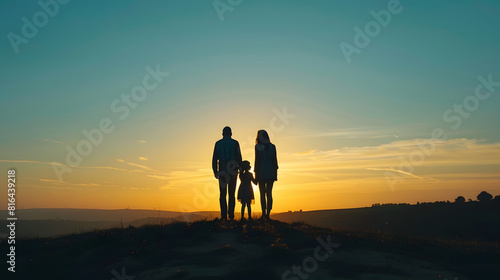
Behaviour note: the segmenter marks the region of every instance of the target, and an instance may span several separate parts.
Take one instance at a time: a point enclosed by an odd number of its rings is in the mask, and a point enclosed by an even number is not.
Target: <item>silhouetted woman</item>
[[[278,167],[277,158],[277,153],[275,145],[271,143],[268,133],[264,130],[259,130],[257,134],[255,149],[255,165],[254,163],[256,179],[259,185],[262,213],[262,218],[269,219],[269,218],[273,203],[272,192],[274,181],[277,181],[277,171]]]

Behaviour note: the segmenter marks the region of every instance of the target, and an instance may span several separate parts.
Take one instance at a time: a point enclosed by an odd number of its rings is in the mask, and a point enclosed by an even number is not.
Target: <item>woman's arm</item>
[[[255,175],[255,179],[258,180],[259,161],[260,161],[257,145],[255,147],[255,156],[254,167]]]
[[[279,168],[277,158],[277,153],[276,146],[274,146],[273,164],[275,169],[277,170]]]
[[[258,183],[258,182],[256,178],[254,178],[253,174],[250,173],[251,180],[256,186]]]

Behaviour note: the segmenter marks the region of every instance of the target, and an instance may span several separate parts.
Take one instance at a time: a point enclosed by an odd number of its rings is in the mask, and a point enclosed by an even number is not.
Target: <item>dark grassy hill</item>
[[[449,203],[432,203],[416,205],[397,205],[350,209],[313,211],[303,212],[284,213],[273,215],[276,219],[286,222],[302,221],[314,225],[348,230],[377,232],[394,234],[413,237],[440,238],[451,240],[456,239],[462,239],[492,241],[500,241],[500,203],[488,203],[470,202],[461,204]]]
[[[60,220],[18,220],[16,223],[16,236],[20,238],[50,237],[53,237],[71,234],[78,234],[91,231],[120,227],[120,222],[100,221],[82,221]]]
[[[301,279],[296,272],[309,279],[442,279],[498,279],[500,256],[498,244],[473,242],[441,242],[418,239],[410,239],[375,233],[360,233],[316,227],[301,223],[290,224],[276,221],[225,222],[216,220],[195,222],[190,224],[179,222],[170,224],[105,230],[57,238],[18,240],[16,250],[16,279],[94,279],[135,279],[294,279]],[[1,251],[6,252],[8,246],[5,242],[0,244]]]

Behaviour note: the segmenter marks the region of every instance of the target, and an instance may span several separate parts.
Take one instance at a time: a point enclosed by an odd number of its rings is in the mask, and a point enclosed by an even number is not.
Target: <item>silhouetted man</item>
[[[215,176],[219,181],[220,197],[221,219],[226,220],[228,215],[230,220],[234,220],[235,196],[236,182],[238,171],[238,167],[242,160],[239,142],[231,138],[232,132],[230,127],[225,126],[222,133],[223,138],[215,143],[214,151],[212,161],[212,168]],[[226,193],[229,196],[228,203],[226,203]]]

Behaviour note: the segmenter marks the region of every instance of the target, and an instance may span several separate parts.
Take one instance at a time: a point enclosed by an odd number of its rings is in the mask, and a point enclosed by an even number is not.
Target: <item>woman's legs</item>
[[[266,214],[266,191],[265,182],[261,181],[259,184],[260,197],[262,213],[262,217],[265,218]]]
[[[269,218],[273,203],[272,193],[273,185],[274,181],[270,181],[268,182],[267,183],[266,189],[267,205],[267,214],[266,212],[267,218]]]
[[[262,215],[265,218],[269,218],[273,203],[272,192],[274,181],[263,181],[259,183],[260,197],[261,201]]]
[[[242,203],[241,210],[241,218],[243,221],[244,217],[245,203]]]
[[[248,215],[248,219],[252,219],[251,216],[251,204],[249,203],[247,203]]]

